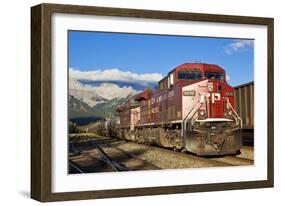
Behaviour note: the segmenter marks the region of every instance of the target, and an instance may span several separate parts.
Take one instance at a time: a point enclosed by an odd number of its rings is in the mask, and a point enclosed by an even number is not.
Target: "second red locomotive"
[[[175,150],[188,151],[200,155],[215,155],[236,154],[239,152],[242,142],[242,138],[240,132],[242,125],[241,119],[236,112],[234,108],[234,90],[231,86],[227,84],[225,70],[218,66],[213,64],[191,63],[185,63],[172,70],[166,77],[159,81],[157,90],[147,89],[140,93],[128,99],[126,104],[121,105],[117,108],[120,118],[120,122],[115,129],[117,137],[142,143],[156,145],[164,147],[169,147]]]

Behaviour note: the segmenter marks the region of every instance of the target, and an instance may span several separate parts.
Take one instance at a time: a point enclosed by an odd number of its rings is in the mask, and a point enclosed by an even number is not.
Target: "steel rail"
[[[69,165],[71,166],[80,173],[85,173],[83,170],[78,167],[70,160],[69,161]]]
[[[116,171],[131,171],[130,169],[120,164],[114,160],[111,159],[101,147],[95,144],[94,145],[99,151],[102,154],[103,158],[104,159],[100,159],[103,161],[108,164]]]
[[[117,172],[120,171],[130,171],[132,170],[122,165],[114,160],[112,160],[100,146],[95,143],[92,142],[92,146],[96,147],[102,156],[102,158],[99,158],[99,159],[107,164],[112,167],[113,170]],[[73,149],[74,149],[80,153],[81,154],[85,156],[92,157],[91,155],[87,153],[82,151],[74,146],[74,144],[72,144]]]

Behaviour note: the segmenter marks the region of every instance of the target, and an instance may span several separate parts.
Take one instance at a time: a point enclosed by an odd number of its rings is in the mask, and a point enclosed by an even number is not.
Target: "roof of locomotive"
[[[148,99],[150,97],[152,90],[148,89],[145,89],[145,90],[133,96],[134,100],[139,101],[143,99]]]
[[[225,70],[219,66],[214,64],[198,63],[185,63],[178,66],[169,72],[168,75],[175,71],[190,70],[194,71],[195,70],[199,70],[203,72],[206,71],[221,72],[225,73]],[[137,101],[140,101],[144,99],[148,99],[151,94],[154,91],[152,90],[145,90],[133,96],[132,98]],[[164,77],[164,78],[159,81],[159,82],[166,78],[167,76]]]
[[[186,70],[195,70],[208,71],[225,72],[225,70],[219,66],[214,64],[198,63],[186,63],[182,64],[178,66],[171,71],[170,70],[169,74],[175,71],[175,70],[178,71],[183,69]]]
[[[184,63],[176,67],[168,73],[168,75],[175,71],[190,70],[194,71],[195,70],[199,70],[203,72],[206,71],[221,72],[225,73],[225,70],[219,66],[215,64],[197,63]],[[168,76],[166,75],[165,77],[160,80],[159,81],[159,82],[166,78]]]

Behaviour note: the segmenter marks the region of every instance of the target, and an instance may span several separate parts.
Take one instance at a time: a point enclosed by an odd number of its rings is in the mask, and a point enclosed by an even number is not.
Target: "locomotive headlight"
[[[183,91],[183,96],[195,96],[195,90],[185,90],[187,91]]]
[[[205,116],[205,110],[199,110],[200,117],[201,116]]]
[[[208,86],[207,84],[208,88],[208,91],[211,92],[213,91],[214,87],[213,82],[208,82]]]

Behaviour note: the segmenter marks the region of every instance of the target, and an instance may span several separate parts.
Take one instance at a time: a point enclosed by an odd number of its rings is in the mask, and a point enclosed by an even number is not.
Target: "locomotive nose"
[[[222,94],[222,86],[220,82],[218,81],[213,80],[209,80],[207,84],[207,106],[206,104],[207,109],[206,109],[208,114],[207,117],[210,118],[223,118],[224,116],[224,104]]]

